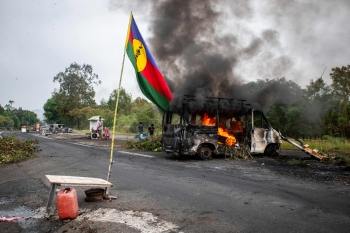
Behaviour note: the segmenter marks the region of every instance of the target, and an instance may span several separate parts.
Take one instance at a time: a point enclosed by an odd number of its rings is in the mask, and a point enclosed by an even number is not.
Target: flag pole
[[[123,69],[124,67],[125,55],[129,37],[131,21],[132,19],[132,13],[131,11],[129,21],[127,33],[123,56],[122,65],[120,76],[119,85],[117,95],[116,104],[115,108],[113,126],[112,135],[112,139],[110,151],[110,160],[108,172],[107,177],[107,181],[109,181],[111,173],[111,170],[113,162],[113,155],[115,135],[115,130],[117,115],[118,105],[120,93],[121,84],[122,80]],[[110,187],[106,188],[106,196],[109,197],[109,188]]]

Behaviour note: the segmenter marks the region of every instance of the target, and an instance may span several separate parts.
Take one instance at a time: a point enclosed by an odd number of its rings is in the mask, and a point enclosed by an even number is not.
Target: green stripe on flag
[[[144,95],[157,106],[162,110],[165,112],[169,109],[166,108],[168,108],[170,101],[166,99],[163,95],[156,90],[141,73],[137,72],[136,71],[137,80],[139,84],[141,90]]]

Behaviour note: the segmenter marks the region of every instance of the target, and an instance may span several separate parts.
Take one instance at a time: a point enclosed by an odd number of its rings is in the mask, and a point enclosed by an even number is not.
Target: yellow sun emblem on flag
[[[133,39],[133,49],[136,62],[137,67],[137,71],[140,72],[145,68],[147,61],[147,57],[145,47],[142,43],[142,42],[136,39]]]

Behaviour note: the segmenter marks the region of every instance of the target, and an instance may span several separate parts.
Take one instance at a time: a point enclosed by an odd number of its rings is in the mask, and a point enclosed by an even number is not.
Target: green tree
[[[286,129],[285,130],[286,123],[287,125],[286,112],[286,107],[282,105],[275,104],[271,106],[271,107],[267,113],[266,116],[272,126],[277,130],[281,130],[282,133],[284,133]]]
[[[65,72],[61,72],[56,75],[53,79],[54,82],[57,82],[61,85],[58,91],[54,93],[54,97],[56,98],[58,106],[57,111],[59,120],[67,124],[71,125],[76,123],[72,117],[68,114],[70,110],[88,107],[95,107],[96,105],[94,98],[95,97],[95,93],[93,85],[97,85],[101,84],[97,74],[93,73],[93,69],[91,65],[85,64],[82,66],[76,63],[72,63],[69,67],[65,69]]]
[[[98,104],[98,108],[108,108],[107,102],[103,97],[102,100],[101,99],[99,106]]]
[[[327,85],[324,81],[322,77],[315,80],[311,80],[309,85],[307,85],[304,93],[308,101],[304,105],[303,112],[307,118],[308,122],[311,126],[313,136],[321,137],[323,134],[327,134],[327,129],[326,125],[325,116],[336,106],[336,102],[332,93],[331,87]]]
[[[76,122],[76,127],[79,129],[88,129],[89,125],[89,123],[88,119],[92,117],[93,116],[101,116],[104,120],[104,127],[111,127],[113,124],[114,112],[106,108],[84,108],[78,109],[79,108],[69,111],[69,115],[75,119],[77,123]]]
[[[161,122],[162,114],[156,106],[145,99],[140,97],[137,97],[131,105],[132,107],[131,112],[134,116],[133,120],[135,121],[131,122],[131,126],[130,131],[135,133],[139,131],[137,127],[140,121],[141,122],[142,122],[144,126],[144,132],[147,132],[147,128],[153,123],[155,127],[157,130],[161,129]]]
[[[337,120],[339,129],[341,129],[342,136],[345,136],[350,131],[350,126],[348,116],[348,108],[349,110],[348,106],[350,94],[350,65],[345,66],[333,68],[332,69],[332,73],[330,73],[331,78],[332,82],[331,86],[334,93],[339,99],[339,116]]]
[[[331,93],[331,89],[329,86],[328,87],[321,76],[319,79],[318,77],[315,81],[311,80],[309,85],[306,86],[306,95],[309,99],[319,101],[323,101],[327,99],[330,95]]]
[[[0,103],[0,115],[3,115],[5,111],[5,110]]]
[[[8,128],[7,127],[7,125],[12,126],[14,125],[14,121],[9,117],[8,116],[0,115],[0,127]]]
[[[57,123],[58,121],[58,103],[56,98],[54,97],[56,96],[52,96],[51,98],[47,100],[43,107],[44,111],[44,116],[45,116],[48,123]]]
[[[9,104],[7,104],[5,105],[5,109],[8,111],[13,111],[14,109],[15,108],[11,105],[16,102],[12,100],[9,100]]]
[[[130,114],[131,108],[132,99],[132,95],[131,94],[126,92],[124,88],[121,87],[120,92],[118,106],[118,114],[121,114],[126,115]],[[116,106],[116,100],[118,91],[116,88],[110,95],[108,100],[107,103],[109,109],[114,111]]]

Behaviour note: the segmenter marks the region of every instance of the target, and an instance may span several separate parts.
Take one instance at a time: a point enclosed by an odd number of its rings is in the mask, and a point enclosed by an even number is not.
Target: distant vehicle
[[[73,129],[66,126],[67,125],[61,124],[50,124],[49,126],[49,130],[52,134],[63,133],[72,133],[73,131]]]

